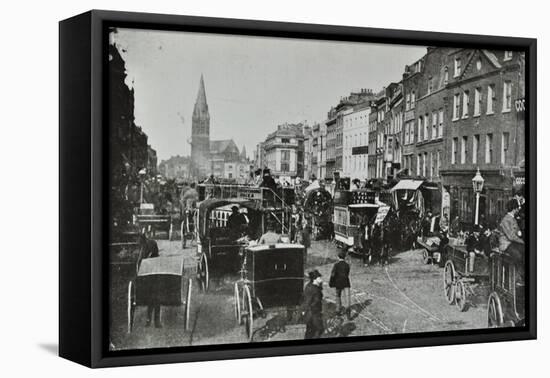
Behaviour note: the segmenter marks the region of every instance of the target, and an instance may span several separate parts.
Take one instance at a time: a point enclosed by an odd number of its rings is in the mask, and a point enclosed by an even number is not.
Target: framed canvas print
[[[530,339],[536,336],[536,40],[532,39],[101,11],[92,11],[60,22],[60,356],[93,367],[143,364]]]

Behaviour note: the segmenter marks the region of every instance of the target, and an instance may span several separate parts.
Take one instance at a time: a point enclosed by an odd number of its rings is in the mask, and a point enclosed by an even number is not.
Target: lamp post
[[[146,168],[142,168],[138,173],[141,182],[140,197],[140,204],[144,203],[143,202],[144,186],[144,182],[145,176],[147,172]]]
[[[481,193],[483,189],[484,181],[483,177],[481,176],[479,168],[477,168],[477,170],[476,174],[472,180],[473,189],[476,195],[475,221],[476,226],[479,222],[479,207],[480,193]]]

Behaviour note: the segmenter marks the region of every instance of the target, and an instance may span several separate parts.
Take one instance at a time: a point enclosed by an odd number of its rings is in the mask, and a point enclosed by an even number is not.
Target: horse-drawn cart
[[[253,341],[255,320],[259,317],[266,317],[268,312],[286,312],[286,316],[290,321],[296,313],[302,299],[304,283],[305,247],[298,244],[277,244],[275,245],[259,245],[251,247],[245,249],[242,262],[241,279],[234,284],[234,303],[237,322],[244,325],[246,337],[249,341]]]
[[[133,331],[135,310],[139,306],[181,306],[183,310],[183,322],[185,329],[189,329],[189,318],[191,302],[192,284],[192,279],[185,279],[183,259],[182,255],[176,256],[165,256],[143,259],[140,264],[135,279],[131,280],[128,285],[128,304],[127,308],[128,322],[128,333]]]
[[[495,251],[491,256],[490,280],[491,292],[488,301],[488,327],[508,327],[521,326],[525,324],[525,286],[515,261],[508,255]]]
[[[470,259],[470,255],[465,246],[459,245],[446,245],[446,255],[447,259],[443,270],[444,294],[446,299],[449,304],[455,304],[460,311],[466,311],[470,302],[468,297],[472,295],[476,296],[480,294],[477,291],[487,286],[489,279],[489,258],[482,254],[476,254],[472,270]]]

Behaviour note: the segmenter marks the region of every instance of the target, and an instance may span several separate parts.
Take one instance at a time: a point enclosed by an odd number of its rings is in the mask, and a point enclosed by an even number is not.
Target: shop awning
[[[421,186],[424,181],[422,180],[417,180],[403,179],[405,180],[401,180],[389,191],[392,192],[398,190],[416,190]]]

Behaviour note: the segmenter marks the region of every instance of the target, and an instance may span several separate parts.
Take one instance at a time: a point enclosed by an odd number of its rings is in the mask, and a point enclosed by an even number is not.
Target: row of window
[[[416,101],[416,94],[414,90],[406,94],[406,99],[405,106],[406,110],[414,109]],[[453,77],[456,78],[460,76],[463,70],[461,57],[456,57],[454,60],[454,72]],[[434,88],[433,78],[431,75],[427,81],[427,94],[433,93]],[[444,67],[444,85],[448,85],[449,77],[448,67]],[[513,55],[513,51],[505,51],[503,60],[508,61],[512,59]],[[476,64],[476,68],[480,70],[482,65],[481,58],[479,58]],[[420,68],[420,60],[418,63]]]
[[[470,107],[470,90],[465,90],[461,93],[455,93],[453,100],[453,121],[459,120],[460,118],[465,119],[469,117]],[[495,84],[489,84],[486,89],[486,114],[489,115],[494,114],[497,101],[496,90]],[[512,82],[508,80],[503,83],[502,104],[502,112],[510,112],[512,105]],[[481,115],[483,100],[483,87],[476,87],[474,91],[473,117],[477,117]]]
[[[368,161],[368,156],[364,155],[357,155],[355,156],[348,156],[344,158],[344,170],[345,172],[361,170],[361,169],[366,170]]]
[[[442,157],[440,149],[439,151],[433,152],[427,152],[421,153],[415,156],[411,155],[403,157],[403,168],[407,168],[411,174],[416,171],[416,175],[430,178],[438,177],[440,173],[442,161],[441,157]]]
[[[460,139],[460,147],[458,137],[453,138],[451,149],[451,164],[468,164],[466,163],[478,164],[478,158],[481,157],[480,151],[481,145],[481,138],[480,134],[475,134],[472,139],[471,145],[472,151],[469,150],[469,136],[462,136]],[[484,138],[484,160],[485,164],[491,164],[496,163],[494,152],[494,135],[491,133],[487,133]],[[509,160],[510,134],[506,132],[501,133],[500,154],[500,164],[506,164]],[[459,146],[460,148],[460,156],[459,153]]]
[[[355,146],[366,145],[367,143],[367,132],[362,133],[364,132],[352,135],[346,135],[344,140],[344,144],[343,147],[346,148],[350,148]]]
[[[418,142],[426,141],[441,138],[443,137],[444,125],[444,111],[442,108],[432,112],[431,115],[428,113],[418,118],[418,128],[415,141],[415,123],[413,119],[405,123],[404,138],[404,144],[406,145]]]

